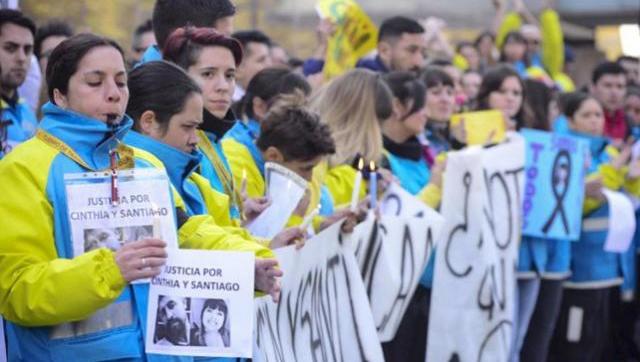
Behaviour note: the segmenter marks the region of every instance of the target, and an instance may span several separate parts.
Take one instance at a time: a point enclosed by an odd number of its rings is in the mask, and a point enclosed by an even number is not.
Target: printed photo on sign
[[[104,247],[113,251],[116,251],[126,243],[152,238],[154,234],[153,225],[144,225],[142,226],[136,226],[109,228],[85,229],[84,232],[85,252]]]
[[[169,250],[167,262],[160,275],[151,279],[149,294],[146,345],[147,352],[183,356],[222,357],[252,357],[253,324],[252,311],[254,307],[253,301],[254,283],[254,254],[246,252],[231,252],[196,250]]]
[[[117,203],[112,203],[111,174],[103,172],[70,174],[65,175],[65,187],[68,204],[68,219],[70,223],[74,255],[78,255],[102,247],[115,251],[127,243],[151,238],[162,239],[171,248],[178,248],[175,220],[175,213],[171,199],[171,193],[168,179],[164,171],[155,169],[125,170],[119,173]]]
[[[168,346],[177,346],[210,347],[214,349],[228,348],[230,344],[230,323],[228,301],[214,298],[207,299],[199,298],[191,298],[178,296],[160,295],[158,298],[154,344]]]

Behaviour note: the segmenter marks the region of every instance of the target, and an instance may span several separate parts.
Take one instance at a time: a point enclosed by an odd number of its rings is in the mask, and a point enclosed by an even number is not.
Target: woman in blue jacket
[[[133,122],[124,113],[128,97],[124,58],[121,48],[113,41],[93,35],[83,34],[66,40],[51,53],[47,75],[50,103],[44,106],[44,115],[37,137],[16,148],[0,165],[0,186],[7,191],[0,202],[2,235],[0,239],[0,289],[2,314],[8,321],[7,329],[9,360],[44,361],[76,361],[130,359],[145,360],[142,339],[143,323],[146,312],[146,291],[143,285],[130,286],[129,282],[158,275],[166,257],[164,241],[151,239],[128,243],[116,252],[101,248],[79,255],[73,255],[72,250],[63,177],[68,173],[108,169],[111,157],[118,157],[118,169],[137,166],[129,149],[117,146]]]
[[[120,170],[154,166],[138,157],[138,150],[122,145],[121,141],[133,123],[124,113],[129,96],[124,58],[121,48],[113,41],[90,34],[80,34],[60,44],[51,54],[47,74],[50,103],[43,106],[44,116],[36,137],[21,145],[0,163],[0,188],[8,190],[0,200],[0,287],[0,311],[8,322],[6,327],[9,361],[142,361],[193,360],[188,357],[176,357],[147,354],[144,349],[148,288],[148,284],[129,284],[133,281],[158,275],[166,257],[164,241],[151,239],[127,243],[115,252],[101,247],[76,256],[73,252],[64,179],[65,174],[107,170],[117,174]],[[238,238],[222,233],[212,234],[218,227],[206,223],[206,218],[187,218],[182,207],[176,209],[179,247],[198,249],[228,249],[232,246],[249,245]],[[180,207],[181,199],[175,198],[175,205]],[[259,250],[250,245],[243,250]]]
[[[441,185],[441,166],[439,165],[432,176],[432,167],[435,163],[432,151],[417,138],[422,134],[428,121],[425,106],[426,86],[412,72],[392,72],[383,76],[393,95],[393,114],[382,125],[384,156],[382,167],[389,169],[405,190],[414,195],[419,195],[430,182],[435,183],[435,187],[439,192]],[[387,361],[424,361],[426,348],[431,290],[434,264],[433,255],[430,259],[397,332],[393,340],[382,345]],[[422,201],[437,209],[439,199]]]
[[[607,139],[603,137],[604,121],[604,113],[602,107],[595,98],[583,93],[574,93],[566,97],[564,111],[569,120],[570,134],[588,141],[590,145],[591,155],[586,178],[586,196],[583,208],[583,223],[579,240],[571,244],[571,277],[564,285],[564,294],[559,318],[556,327],[549,360],[568,361],[598,361],[604,359],[604,347],[610,333],[610,294],[633,289],[634,269],[634,251],[632,247],[625,252],[612,252],[604,250],[608,229],[609,206],[602,192],[603,187],[612,190],[624,190],[634,195],[638,194],[638,179],[627,174],[628,153],[622,152],[608,145]]]

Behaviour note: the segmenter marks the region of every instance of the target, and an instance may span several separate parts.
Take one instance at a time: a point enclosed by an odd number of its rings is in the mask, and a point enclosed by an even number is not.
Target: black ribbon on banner
[[[552,190],[556,203],[556,205],[551,215],[543,227],[542,231],[547,234],[552,225],[559,213],[566,235],[570,233],[569,228],[569,223],[565,211],[563,203],[565,197],[568,191],[571,172],[571,161],[569,152],[566,150],[561,150],[557,154],[553,164],[551,178],[552,186]]]

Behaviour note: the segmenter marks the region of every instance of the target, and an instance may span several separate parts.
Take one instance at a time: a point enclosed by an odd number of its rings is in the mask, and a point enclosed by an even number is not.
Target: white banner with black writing
[[[303,248],[296,250],[293,246],[277,249],[276,254],[284,274],[282,278],[282,288],[279,304],[273,303],[270,297],[256,299],[256,358],[262,362],[311,361],[384,361],[381,348],[359,269],[351,248],[345,245],[340,232],[340,225],[337,223],[308,241]]]
[[[393,339],[434,248],[444,225],[444,218],[398,185],[392,184],[382,198],[381,205],[382,216],[377,221],[371,212],[365,221],[356,227],[353,238],[355,255],[360,268],[380,340],[386,342]]]
[[[168,250],[168,258],[161,274],[151,279],[149,296],[146,343],[146,350],[151,353],[193,356],[224,357],[251,357],[253,338],[253,319],[254,267],[255,259],[253,253],[195,250],[176,250]]]
[[[511,347],[515,297],[516,277],[515,273],[521,229],[521,197],[523,185],[524,143],[521,138],[512,136],[509,142],[484,149],[476,147],[448,154],[444,183],[441,213],[446,220],[443,234],[436,258],[430,313],[427,352],[427,361],[507,361]]]

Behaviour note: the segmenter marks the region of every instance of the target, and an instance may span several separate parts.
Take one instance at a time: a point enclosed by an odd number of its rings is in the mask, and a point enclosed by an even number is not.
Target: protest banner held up
[[[485,149],[474,147],[461,151],[449,153],[444,181],[442,213],[446,220],[443,234],[436,258],[427,347],[427,361],[507,361],[511,350],[516,278],[515,273],[521,229],[520,225],[522,184],[524,163],[524,141],[519,137],[510,134],[511,139],[506,143]]]
[[[589,145],[584,141],[568,135],[561,135],[530,129],[520,131],[526,141],[525,185],[523,199],[523,234],[528,236],[567,240],[577,240],[580,234],[582,219],[582,206],[584,198],[584,185],[585,157],[588,153]]]
[[[364,56],[376,48],[378,35],[377,28],[373,22],[356,1],[350,0],[320,0],[317,5],[317,10],[321,18],[329,19],[336,27],[335,33],[330,37],[327,49],[327,55],[325,59],[324,74],[327,79],[333,78],[354,67],[358,59]]]
[[[354,250],[366,289],[379,337],[382,343],[393,339],[442,230],[445,220],[436,212],[425,205],[398,185],[390,185],[382,200],[381,204],[382,216],[378,221],[371,213],[367,220],[357,227],[351,240],[354,244]]]
[[[168,250],[168,260],[161,273],[150,281],[146,342],[146,351],[153,353],[190,356],[252,357],[253,340],[253,316],[246,310],[253,310],[254,278],[254,254],[246,252],[230,252],[195,250]]]
[[[256,354],[260,360],[265,362],[306,361],[383,361],[382,352],[376,331],[358,266],[351,249],[341,237],[339,222],[309,240],[302,249],[297,250],[292,246],[275,250],[281,268],[286,271],[281,281],[282,287],[279,304],[275,304],[268,296],[256,300]]]

